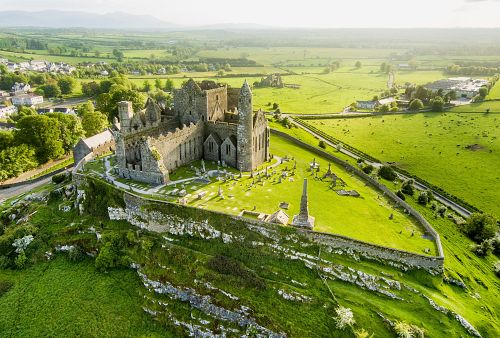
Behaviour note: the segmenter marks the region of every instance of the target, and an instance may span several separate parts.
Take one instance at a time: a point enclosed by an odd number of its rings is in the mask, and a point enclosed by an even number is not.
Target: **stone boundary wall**
[[[297,139],[283,132],[277,130],[271,129],[272,133],[282,137],[316,154],[328,159],[337,164],[343,167],[348,171],[353,172],[378,190],[382,192],[399,206],[403,208],[413,217],[417,220],[420,225],[424,227],[429,234],[433,237],[438,251],[438,256],[444,259],[444,255],[439,235],[425,218],[418,213],[415,209],[395,195],[391,190],[362,171],[343,160],[334,156],[311,145]]]
[[[339,249],[345,251],[352,251],[366,258],[379,259],[405,265],[411,268],[422,268],[428,271],[439,273],[443,273],[444,257],[436,256],[429,256],[382,246],[364,242],[348,237],[340,235],[319,232],[308,230],[298,230],[308,238],[317,243],[324,245],[333,249]]]

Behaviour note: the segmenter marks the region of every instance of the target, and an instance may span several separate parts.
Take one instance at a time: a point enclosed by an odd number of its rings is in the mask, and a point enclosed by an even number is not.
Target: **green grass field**
[[[483,101],[485,102],[474,103],[466,105],[458,106],[451,109],[452,112],[471,113],[486,113],[489,108],[489,113],[494,113],[492,112],[499,113],[500,111],[500,101]]]
[[[15,285],[6,295],[0,295],[0,335],[4,337],[38,337],[42,336],[59,337],[137,337],[141,336],[156,337],[169,337],[169,333],[151,319],[142,309],[141,283],[134,271],[118,270],[103,274],[96,271],[92,260],[89,259],[79,263],[71,263],[65,257],[61,256],[52,261],[42,262],[24,271],[1,270],[0,282],[8,280]]]
[[[486,115],[482,114],[427,113],[421,114],[386,116],[363,118],[316,120],[310,120],[309,123],[339,139],[383,161],[396,163],[400,167],[424,179],[465,200],[483,210],[500,216],[500,191],[495,188],[500,186],[500,177],[497,166],[500,161],[500,116],[495,114]]]

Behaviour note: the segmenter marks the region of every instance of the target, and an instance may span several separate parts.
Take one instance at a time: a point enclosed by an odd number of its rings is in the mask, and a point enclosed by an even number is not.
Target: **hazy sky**
[[[275,26],[322,27],[500,27],[500,0],[414,0],[410,1],[400,0],[275,0],[163,0],[0,0],[0,10],[26,10],[33,11],[50,9],[75,10],[103,13],[121,11],[137,14],[148,14],[173,23],[187,25],[201,25],[223,23],[252,23]]]

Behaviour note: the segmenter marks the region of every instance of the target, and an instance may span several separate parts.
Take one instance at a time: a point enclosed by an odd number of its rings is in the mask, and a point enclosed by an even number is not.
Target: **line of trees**
[[[500,67],[473,66],[461,66],[456,64],[448,65],[445,70],[447,74],[454,75],[462,75],[469,76],[473,75],[492,76],[500,73]]]

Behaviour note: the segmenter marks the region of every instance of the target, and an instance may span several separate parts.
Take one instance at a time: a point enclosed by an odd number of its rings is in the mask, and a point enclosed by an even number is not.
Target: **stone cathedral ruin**
[[[116,144],[117,171],[119,176],[153,184],[163,184],[169,181],[169,172],[195,160],[203,159],[234,167],[241,171],[251,171],[269,159],[270,131],[264,113],[260,110],[254,114],[252,103],[252,92],[246,80],[241,89],[236,89],[210,81],[198,83],[191,79],[173,93],[173,108],[162,108],[150,98],[143,110],[134,113],[131,102],[123,101],[118,103],[119,119],[115,119],[113,131]]]

